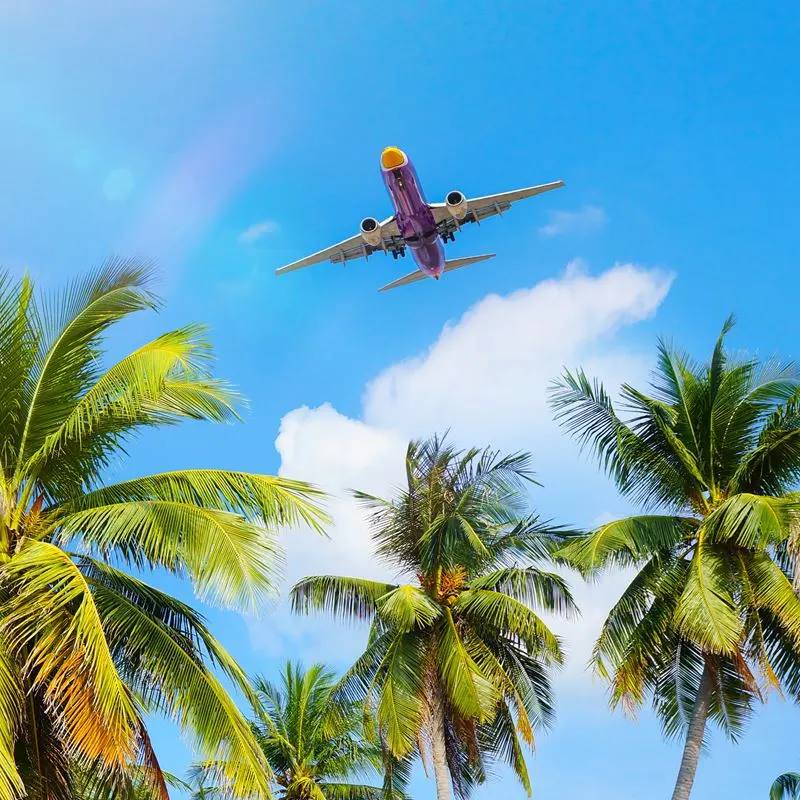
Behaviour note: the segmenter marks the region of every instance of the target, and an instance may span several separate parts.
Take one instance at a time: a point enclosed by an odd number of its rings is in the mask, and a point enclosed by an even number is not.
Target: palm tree
[[[231,763],[233,786],[242,793],[269,795],[268,768],[244,718],[213,672],[216,667],[241,690],[250,692],[246,678],[194,610],[123,569],[158,569],[190,577],[199,596],[236,608],[256,609],[272,587],[278,549],[274,533],[277,525],[321,524],[313,490],[305,484],[268,476],[209,469],[179,470],[105,485],[104,476],[132,438],[146,430],[191,419],[221,422],[236,419],[237,394],[209,373],[212,355],[203,327],[191,326],[165,333],[103,370],[101,363],[105,333],[117,321],[159,304],[149,289],[149,269],[128,261],[113,261],[72,286],[60,297],[36,296],[30,280],[0,275],[0,797],[59,798],[70,796],[71,772],[87,770],[124,782],[137,764],[145,770],[159,796],[166,796],[166,785],[146,732],[145,714],[161,712],[179,723],[202,754]]]
[[[770,791],[769,800],[800,800],[800,773],[787,772],[781,775],[773,782]]]
[[[584,445],[589,444],[622,493],[643,507],[644,515],[613,521],[567,545],[561,555],[587,575],[615,565],[636,568],[636,575],[607,618],[594,650],[594,666],[612,683],[611,702],[631,709],[640,706],[649,694],[668,736],[686,731],[685,748],[673,796],[674,800],[689,798],[708,719],[716,722],[735,739],[754,704],[771,685],[800,697],[800,603],[790,580],[796,562],[798,497],[788,494],[800,476],[800,376],[796,365],[729,359],[723,342],[734,321],[727,320],[708,364],[700,365],[661,341],[657,368],[649,394],[626,385],[621,388],[627,419],[619,417],[603,387],[581,373],[566,373],[555,385],[552,399],[561,423]]]
[[[409,582],[399,585],[355,578],[324,576],[305,578],[291,592],[295,611],[325,610],[346,618],[368,619],[372,623],[367,649],[342,680],[339,691],[348,698],[364,698],[377,706],[377,719],[391,754],[402,759],[418,751],[427,767],[430,752],[439,800],[451,798],[451,783],[462,798],[485,776],[485,760],[500,757],[510,764],[529,793],[530,785],[519,738],[532,745],[534,726],[551,721],[552,705],[547,668],[562,662],[561,643],[531,608],[533,604],[549,611],[570,612],[575,606],[563,579],[529,564],[547,558],[551,549],[562,542],[562,534],[526,515],[522,485],[531,479],[528,455],[501,456],[492,450],[460,452],[436,438],[409,446],[406,459],[407,485],[392,502],[357,493],[370,511],[377,557],[400,572]]]
[[[260,677],[256,678],[254,684],[259,705],[255,709],[254,732],[264,754],[272,769],[278,796],[290,800],[374,800],[403,797],[402,788],[395,782],[382,787],[353,783],[354,779],[380,776],[383,771],[384,761],[380,742],[371,730],[371,724],[359,704],[334,696],[335,675],[318,663],[306,670],[290,662],[285,665],[279,687]]]

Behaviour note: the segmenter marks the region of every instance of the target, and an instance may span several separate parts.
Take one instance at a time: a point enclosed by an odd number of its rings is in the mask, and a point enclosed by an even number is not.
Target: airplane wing
[[[430,204],[436,223],[451,222],[454,228],[469,222],[479,222],[484,219],[505,212],[515,202],[564,186],[564,181],[557,181],[545,184],[502,193],[467,199],[468,214],[461,220],[456,221],[449,213],[445,203],[436,203]]]
[[[389,252],[402,244],[402,237],[393,215],[380,223],[382,240],[376,247],[366,243],[360,233],[331,246],[276,270],[276,274],[279,275],[309,266],[327,261],[334,263],[342,263],[363,257],[368,257],[373,253],[379,251]]]

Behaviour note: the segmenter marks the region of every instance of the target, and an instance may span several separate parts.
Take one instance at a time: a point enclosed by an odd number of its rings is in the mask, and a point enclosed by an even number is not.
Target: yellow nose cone
[[[383,150],[381,157],[381,164],[384,169],[393,169],[402,166],[406,161],[405,155],[398,147],[388,147]]]

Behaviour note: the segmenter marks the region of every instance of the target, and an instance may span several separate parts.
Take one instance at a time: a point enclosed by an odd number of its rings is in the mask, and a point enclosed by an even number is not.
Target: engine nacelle
[[[382,237],[380,223],[374,218],[368,217],[363,219],[360,225],[360,232],[364,241],[371,246],[376,247],[380,244]]]
[[[460,220],[464,218],[468,212],[468,203],[466,197],[459,191],[455,190],[447,193],[445,204],[448,211],[453,218]]]

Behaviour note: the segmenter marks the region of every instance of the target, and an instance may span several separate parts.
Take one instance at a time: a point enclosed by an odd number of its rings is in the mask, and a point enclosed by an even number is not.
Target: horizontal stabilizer
[[[487,260],[494,257],[497,254],[485,254],[483,255],[460,258],[446,261],[445,263],[444,272],[449,272],[469,265]]]
[[[495,256],[497,254],[486,254],[484,255],[460,258],[446,261],[443,272],[450,272],[463,267],[476,263],[487,260]],[[416,269],[416,271],[404,276],[381,288],[379,291],[385,291],[405,285],[416,282],[425,278],[430,277],[424,272]]]

